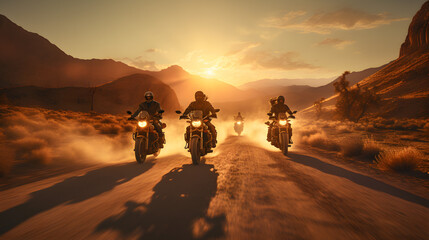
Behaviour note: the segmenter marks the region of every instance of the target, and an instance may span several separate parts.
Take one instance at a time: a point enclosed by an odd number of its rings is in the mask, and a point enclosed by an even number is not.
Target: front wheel
[[[283,155],[285,155],[285,157],[288,153],[289,142],[288,133],[284,132],[283,131],[280,135],[280,148],[282,151]]]
[[[146,142],[147,141],[146,138],[140,137],[135,139],[135,157],[137,162],[139,163],[143,163],[145,160],[147,155]]]
[[[195,136],[191,138],[189,146],[190,146],[190,150],[192,159],[192,163],[195,165],[199,164],[201,155],[200,146],[200,138]]]

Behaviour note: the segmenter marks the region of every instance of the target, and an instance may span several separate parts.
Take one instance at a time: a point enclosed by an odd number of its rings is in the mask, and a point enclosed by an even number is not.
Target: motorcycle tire
[[[140,138],[136,138],[135,143],[135,157],[137,162],[139,163],[143,163],[145,160],[147,155],[146,142],[146,138],[138,137]]]
[[[280,135],[280,148],[282,151],[283,155],[287,156],[288,152],[289,142],[289,138],[287,133],[286,132],[282,132]]]
[[[195,136],[191,138],[189,146],[190,147],[190,151],[192,159],[192,163],[195,165],[198,165],[200,161],[201,156],[200,145],[200,138]]]

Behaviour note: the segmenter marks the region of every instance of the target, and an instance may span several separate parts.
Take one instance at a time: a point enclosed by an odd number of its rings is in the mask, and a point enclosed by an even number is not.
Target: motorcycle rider
[[[161,123],[160,120],[162,117],[159,113],[160,110],[161,112],[161,108],[159,103],[153,100],[154,96],[154,95],[151,91],[147,91],[144,95],[146,101],[139,104],[139,106],[137,110],[128,120],[134,120],[137,115],[142,111],[147,111],[153,121],[153,123],[154,127],[158,134],[164,141],[162,141],[163,144],[165,140],[164,138],[164,134],[162,131]]]
[[[234,116],[234,120],[237,121],[244,121],[244,119],[239,111],[237,116]]]
[[[217,117],[217,115],[214,108],[210,102],[207,99],[206,95],[201,91],[197,91],[195,94],[195,101],[191,102],[184,112],[183,111],[182,117],[184,117],[192,111],[196,110],[200,110],[203,112],[203,116],[208,116],[211,112],[211,116],[215,118]],[[210,118],[205,124],[207,125],[213,137],[214,141],[212,141],[212,148],[216,147],[217,139],[217,133],[214,125],[212,124]],[[187,132],[189,131],[188,129]]]
[[[270,100],[271,103],[273,103],[270,112],[269,111],[270,116],[272,116],[277,119],[279,113],[286,113],[286,112],[291,115],[293,115],[293,114],[289,107],[285,104],[285,100],[284,96],[279,96],[278,98],[277,96],[277,101],[274,102]],[[267,141],[271,142],[271,133],[272,125],[270,125],[268,131],[267,137]],[[293,143],[291,138],[292,136],[292,129],[290,125],[288,130],[290,134],[289,135],[289,139],[290,143]]]

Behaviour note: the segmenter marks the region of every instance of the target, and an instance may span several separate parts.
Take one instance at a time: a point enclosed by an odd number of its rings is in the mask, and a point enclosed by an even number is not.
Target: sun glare
[[[207,69],[205,73],[206,73],[206,75],[210,76],[214,76],[215,73],[213,69]]]

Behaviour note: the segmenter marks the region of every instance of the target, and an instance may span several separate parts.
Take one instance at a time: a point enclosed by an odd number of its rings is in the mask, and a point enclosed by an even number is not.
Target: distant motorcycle
[[[266,124],[271,127],[271,144],[280,149],[285,156],[288,154],[288,149],[291,145],[290,141],[289,143],[290,138],[290,134],[289,129],[291,129],[290,119],[294,119],[296,117],[292,115],[291,115],[287,117],[285,113],[280,113],[277,118],[273,117],[269,112],[270,119],[272,122],[267,121]],[[294,111],[293,114],[294,114],[298,111]]]
[[[243,131],[244,125],[244,121],[242,120],[238,120],[236,121],[235,121],[234,125],[234,129],[235,131],[238,135],[239,137]]]
[[[216,140],[213,139],[208,127],[205,123],[209,121],[214,116],[211,114],[204,116],[202,110],[195,110],[190,112],[187,116],[180,116],[180,119],[188,119],[189,126],[187,127],[185,135],[185,139],[186,143],[185,147],[191,154],[193,164],[196,165],[200,163],[200,158],[208,153],[213,152],[212,147],[212,141]],[[176,111],[177,114],[181,114],[181,111]],[[219,112],[219,109],[215,109],[215,112]]]
[[[135,142],[135,149],[134,147],[136,161],[139,163],[143,163],[148,155],[158,156],[165,142],[165,139],[161,137],[155,129],[153,122],[154,120],[152,119],[147,111],[141,111],[135,120],[137,120],[137,125],[132,135]],[[165,111],[161,109],[158,113],[159,118],[161,118],[161,114]],[[162,123],[162,128],[166,127],[166,123]],[[127,111],[128,114],[133,114],[129,111]]]

